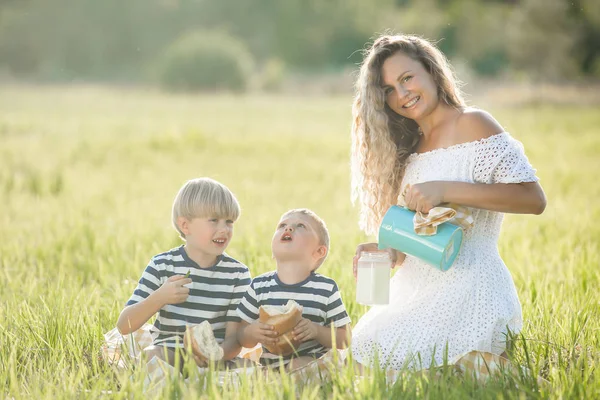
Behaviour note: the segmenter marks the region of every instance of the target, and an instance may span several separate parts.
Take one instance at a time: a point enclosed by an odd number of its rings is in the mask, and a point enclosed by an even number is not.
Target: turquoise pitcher
[[[415,233],[413,221],[415,212],[401,206],[391,206],[385,215],[379,228],[379,249],[391,248],[418,258],[438,269],[445,271],[451,267],[461,247],[463,236],[463,229],[448,222],[437,226],[437,233],[430,236],[420,236]]]

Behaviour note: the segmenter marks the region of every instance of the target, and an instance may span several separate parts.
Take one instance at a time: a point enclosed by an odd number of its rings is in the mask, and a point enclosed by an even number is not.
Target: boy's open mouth
[[[221,245],[225,243],[226,241],[226,239],[218,238],[220,239],[214,239],[212,240],[214,244],[215,243]]]
[[[284,233],[281,238],[281,241],[292,241],[292,238],[291,234],[287,233]]]

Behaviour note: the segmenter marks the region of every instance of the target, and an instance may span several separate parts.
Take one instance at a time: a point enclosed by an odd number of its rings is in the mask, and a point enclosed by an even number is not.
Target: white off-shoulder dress
[[[391,279],[389,305],[372,307],[358,322],[354,329],[351,347],[354,360],[371,367],[377,358],[381,367],[389,369],[422,368],[441,364],[446,356],[449,360],[458,355],[474,350],[500,354],[506,349],[506,331],[519,332],[522,326],[521,307],[512,278],[498,251],[497,245],[503,217],[503,213],[471,208],[475,224],[465,232],[462,247],[453,266],[448,271],[443,272],[409,255]],[[416,153],[409,156],[401,189],[407,185],[439,180],[489,184],[534,182],[538,180],[524,152],[522,144],[506,132],[478,140],[424,153]]]

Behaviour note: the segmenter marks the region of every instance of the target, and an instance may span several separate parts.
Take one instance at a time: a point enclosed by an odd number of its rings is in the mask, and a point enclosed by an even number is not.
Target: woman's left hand
[[[433,208],[444,202],[444,195],[448,182],[442,181],[431,181],[412,185],[411,185],[404,198],[406,207],[412,210],[427,213]]]

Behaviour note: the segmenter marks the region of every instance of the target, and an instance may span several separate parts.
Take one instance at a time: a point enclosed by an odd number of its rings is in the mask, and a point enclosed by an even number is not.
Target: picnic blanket
[[[181,375],[175,368],[157,357],[153,357],[144,364],[140,363],[140,355],[144,349],[152,344],[152,337],[150,332],[151,324],[146,324],[132,334],[121,335],[116,328],[104,334],[105,342],[102,348],[102,358],[110,365],[117,369],[132,369],[136,366],[142,366],[144,376],[144,389],[148,394],[159,393],[168,382],[169,377]],[[267,384],[278,383],[283,378],[278,369],[274,370],[259,365],[258,361],[262,353],[260,344],[252,348],[243,348],[238,357],[250,360],[249,365],[241,368],[232,368],[224,370],[212,370],[198,367],[198,375],[193,378],[185,378],[186,382],[212,372],[212,382],[221,385],[231,385],[235,387],[241,385],[244,379],[260,374],[267,380]],[[518,369],[507,359],[498,355],[485,352],[472,351],[449,360],[449,364],[458,374],[469,375],[481,382],[485,382],[493,376],[502,372],[518,374]],[[287,376],[294,384],[299,392],[304,387],[318,385],[332,377],[347,364],[347,350],[331,350],[320,358],[302,367],[289,372]],[[386,377],[388,384],[393,384],[405,371],[387,370]],[[537,381],[544,381],[541,377]]]

